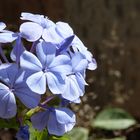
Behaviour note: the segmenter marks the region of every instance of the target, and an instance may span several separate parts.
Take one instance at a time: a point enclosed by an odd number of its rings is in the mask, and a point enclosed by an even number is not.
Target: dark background
[[[51,19],[55,21],[60,21],[68,22],[73,28],[75,32],[89,49],[93,54],[96,59],[98,64],[98,68],[94,72],[88,71],[87,80],[89,85],[86,89],[86,94],[82,99],[82,103],[79,105],[73,105],[73,107],[78,116],[78,121],[77,125],[88,127],[91,119],[95,116],[98,111],[107,106],[114,106],[121,107],[125,109],[138,119],[140,119],[140,88],[139,84],[140,74],[140,62],[139,64],[140,56],[140,0],[19,0],[0,0],[0,20],[6,23],[10,26],[18,26],[21,22],[19,18],[22,11],[35,13],[47,15]]]

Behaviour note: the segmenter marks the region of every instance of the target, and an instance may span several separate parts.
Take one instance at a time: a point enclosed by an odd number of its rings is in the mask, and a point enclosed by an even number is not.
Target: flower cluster
[[[21,15],[21,20],[25,20],[25,22],[21,24],[18,32],[13,32],[5,29],[6,25],[2,22],[0,22],[0,53],[1,57],[0,74],[0,118],[7,119],[15,117],[18,111],[17,102],[20,101],[23,105],[29,109],[37,107],[41,108],[35,113],[31,116],[31,120],[33,127],[41,131],[46,127],[49,133],[50,134],[56,135],[60,136],[67,132],[71,130],[75,124],[75,114],[67,107],[71,103],[80,103],[80,97],[84,95],[85,89],[86,81],[85,81],[86,69],[92,70],[96,69],[96,62],[92,55],[77,36],[74,33],[72,29],[68,24],[63,22],[59,22],[55,23],[44,16],[35,14],[27,13],[23,12]],[[12,47],[10,54],[10,59],[7,58],[3,50],[6,47],[7,43],[10,43]],[[54,105],[49,103],[55,98],[59,99],[59,103]]]

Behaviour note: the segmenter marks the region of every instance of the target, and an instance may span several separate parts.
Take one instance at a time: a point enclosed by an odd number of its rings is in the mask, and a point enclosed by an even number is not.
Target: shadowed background
[[[79,105],[74,105],[72,106],[77,113],[78,117],[78,125],[88,127],[91,119],[95,116],[97,111],[98,111],[106,106],[116,106],[124,108],[134,116],[140,120],[140,113],[139,109],[140,105],[140,93],[139,95],[140,88],[139,84],[140,74],[139,75],[140,67],[140,46],[139,48],[140,40],[140,0],[83,0],[60,0],[62,1],[54,0],[20,0],[20,2],[17,0],[0,0],[0,20],[6,23],[10,26],[14,25],[18,25],[22,22],[19,19],[20,13],[24,11],[29,12],[47,15],[51,19],[55,21],[62,21],[67,22],[71,25],[75,32],[89,49],[93,54],[96,59],[98,64],[98,68],[93,72],[88,71],[87,77],[87,81],[89,85],[86,89],[86,94],[82,99],[82,103]]]

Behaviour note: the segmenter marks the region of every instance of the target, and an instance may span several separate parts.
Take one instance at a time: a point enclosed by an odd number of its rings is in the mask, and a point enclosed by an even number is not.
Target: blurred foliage
[[[117,137],[119,138],[107,139],[94,139],[97,140],[126,140],[126,138],[124,137]]]
[[[88,140],[89,130],[85,128],[80,127],[76,127],[72,129],[72,131],[67,134],[70,138],[70,140]]]
[[[50,136],[48,140],[70,140],[69,137],[65,136],[59,137],[54,136]]]
[[[109,108],[107,109],[106,109],[100,112],[94,120],[93,119],[92,126],[95,128],[99,128],[109,130],[119,130],[126,129],[136,124],[136,122],[134,118],[132,116],[122,109],[118,108]]]
[[[30,138],[29,140],[45,140],[49,139],[48,136],[48,134],[47,129],[42,130],[44,131],[39,131],[33,128],[31,122],[30,121],[26,121],[26,124],[29,126]]]
[[[100,111],[97,115],[92,121],[91,123],[91,127],[90,129],[81,127],[75,127],[72,131],[67,134],[70,138],[70,140],[106,140],[126,140],[126,134],[121,132],[126,131],[131,127],[132,127],[137,124],[136,121],[129,113],[122,109],[118,108],[108,107],[110,108],[105,108],[105,109]],[[98,130],[98,134],[97,132],[96,130]],[[104,130],[106,131],[101,131]],[[112,136],[111,134],[112,132]]]
[[[0,128],[11,128],[18,129],[19,125],[17,122],[16,118],[12,118],[14,119],[0,119]]]

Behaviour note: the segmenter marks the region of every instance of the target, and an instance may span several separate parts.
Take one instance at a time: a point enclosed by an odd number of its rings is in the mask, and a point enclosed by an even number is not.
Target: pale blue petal
[[[56,66],[62,65],[66,65],[69,64],[67,65],[72,64],[70,62],[70,58],[66,55],[60,55],[56,57],[55,58],[49,66],[49,68],[52,68]]]
[[[70,101],[76,100],[78,97],[79,99],[79,97],[81,93],[79,93],[79,86],[76,79],[75,75],[72,75],[68,76],[65,80],[66,84],[65,82],[65,87],[63,93],[62,92],[62,97]]]
[[[43,27],[45,28],[49,28],[51,26],[55,26],[55,23],[54,23],[46,17],[44,17],[44,15],[35,14],[24,12],[22,12],[21,15],[21,19],[24,20],[28,20],[39,24]]]
[[[88,61],[85,59],[83,59],[83,60],[79,62],[79,64],[75,67],[74,71],[76,72],[80,72],[84,71],[87,67],[88,65]]]
[[[45,111],[43,112],[39,112],[35,114],[31,117],[31,121],[34,128],[39,129],[37,130],[42,131],[46,126],[47,128],[47,124],[49,117],[49,111]]]
[[[42,26],[47,29],[51,27],[55,27],[56,26],[55,23],[46,17],[44,21],[44,24]]]
[[[75,123],[75,115],[70,109],[66,108],[57,108],[59,109],[55,109],[56,117],[57,121],[61,124]]]
[[[56,51],[56,46],[50,43],[46,43],[45,41],[42,41],[38,43],[36,47],[36,52],[39,59],[43,66],[47,66],[52,62],[55,57]]]
[[[0,22],[0,31],[2,31],[5,27],[6,29],[6,24],[2,22]]]
[[[90,53],[87,49],[83,54],[88,61],[88,65],[87,69],[91,70],[95,70],[97,68],[97,64],[95,59],[93,57],[91,53],[91,51]]]
[[[79,53],[75,53],[73,57],[72,58],[71,62],[72,62],[73,71],[75,72],[79,72],[83,71],[87,68],[88,64],[88,62],[84,57],[83,55]]]
[[[54,72],[54,74],[50,72],[47,72],[46,75],[47,79],[47,83],[50,90],[53,94],[58,94],[62,93],[64,88],[64,84],[65,84],[63,79],[62,78],[59,74],[55,74]]]
[[[59,73],[64,74],[69,74],[72,70],[70,59],[68,56],[64,55],[61,55],[57,56],[49,66],[48,68],[50,71]]]
[[[83,73],[81,73],[77,72],[75,75],[77,80],[78,78],[80,82],[81,81],[82,84],[84,85],[88,85],[85,80]]]
[[[53,26],[49,27],[51,28],[44,29],[42,36],[43,39],[47,42],[49,42],[53,44],[60,44],[63,40],[63,38],[58,35],[55,30],[55,27]]]
[[[88,64],[88,69],[91,70],[95,70],[97,68],[97,64],[95,59],[93,57],[92,62],[91,60]]]
[[[17,78],[14,84],[14,88],[15,90],[14,92],[15,94],[25,106],[29,108],[33,108],[37,106],[39,104],[40,100],[40,95],[31,91],[27,85],[26,82],[26,75],[25,71],[19,70],[19,73],[17,74]]]
[[[84,54],[87,49],[79,38],[75,35],[74,40],[72,42],[73,49],[75,50],[76,47],[80,52]]]
[[[50,112],[50,114],[47,127],[50,134],[57,135],[57,136],[61,136],[65,133],[69,131],[74,127],[76,120],[75,121],[75,116],[73,112],[66,108],[60,108],[56,109],[54,111]]]
[[[42,70],[42,65],[38,59],[35,55],[27,51],[24,51],[22,55],[20,57],[20,64],[22,68],[24,68],[29,69],[34,71],[38,71]]]
[[[37,93],[40,94],[44,94],[46,90],[46,78],[43,72],[41,71],[36,73],[35,73],[31,75],[31,76],[27,78],[27,82],[26,80],[28,86],[32,91]]]
[[[3,64],[1,65],[0,66],[0,80],[3,81],[9,86],[11,83],[10,79],[11,77],[10,78],[7,72],[8,68],[9,70],[10,65],[8,64]],[[14,77],[15,77],[15,76],[14,75]],[[12,79],[13,79],[13,78],[12,77]]]
[[[25,81],[27,77],[26,76],[26,72],[24,71],[20,68],[17,74],[17,78],[15,78],[15,80],[14,85],[18,85],[19,87],[19,84],[21,88],[22,87],[22,83],[25,83]]]
[[[21,23],[20,30],[21,36],[27,40],[31,42],[37,41],[41,36],[43,31],[42,25],[41,27],[39,24],[31,22],[26,22],[22,24]]]
[[[56,112],[56,117],[57,121],[61,124],[64,124],[65,126],[65,133],[71,130],[72,130],[72,129],[74,126],[76,122],[76,116],[75,115],[70,109],[66,108],[59,108],[55,110]]]
[[[83,97],[85,90],[85,85],[88,85],[85,80],[83,76],[79,73],[74,74],[76,75],[76,79],[79,86],[78,85],[79,88],[78,89],[81,97],[82,95]]]
[[[18,88],[17,86],[15,89],[15,94],[20,100],[27,108],[33,108],[37,106],[38,106],[38,105],[40,101],[40,95],[31,91],[27,86],[23,86],[22,84],[23,87]]]
[[[64,80],[67,74],[68,76],[71,72],[72,74],[72,69],[71,65],[67,65],[69,64],[66,65],[62,65],[50,68],[48,69],[53,73],[55,73],[61,75]]]
[[[58,136],[62,136],[65,132],[65,125],[63,124],[58,123],[58,121],[57,121],[55,112],[53,111],[54,112],[50,112],[50,116],[49,117],[47,126],[49,134],[57,135]]]
[[[69,25],[68,23],[62,22],[57,22],[56,25],[56,31],[58,34],[59,35],[64,39],[73,35],[74,34],[72,29]]]
[[[7,30],[3,29],[5,30],[0,31],[2,33],[9,33],[13,34],[14,37],[18,37],[18,33],[15,33],[11,31]]]
[[[12,32],[8,32],[6,33],[0,33],[0,43],[10,43],[17,39],[17,36]]]
[[[13,93],[9,91],[9,88],[1,83],[0,84],[0,117],[3,118],[7,119],[10,118],[14,117],[16,114],[17,110],[15,98]]]
[[[29,13],[27,12],[22,12],[21,14],[21,18],[19,19],[26,20],[27,20],[35,22],[39,24],[43,23],[42,22],[42,17],[44,20],[44,16],[42,15]]]
[[[12,85],[13,85],[15,81],[15,80],[17,77],[18,72],[19,70],[18,65],[14,64],[4,64],[0,65],[0,80],[1,80],[5,82],[7,83],[5,84]]]

